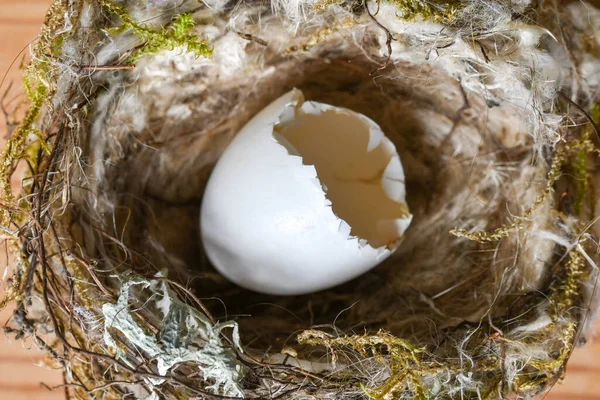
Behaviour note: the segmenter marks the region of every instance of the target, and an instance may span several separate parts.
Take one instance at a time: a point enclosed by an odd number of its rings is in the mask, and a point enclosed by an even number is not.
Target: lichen
[[[231,328],[233,332],[233,343],[238,351],[242,351],[239,338],[237,323],[230,321],[213,325],[207,317],[174,298],[164,283],[154,282],[139,278],[133,278],[122,284],[117,304],[105,303],[102,307],[104,318],[104,339],[107,346],[115,351],[117,358],[128,364],[129,362],[110,332],[117,329],[141,352],[157,363],[158,374],[163,377],[177,364],[192,362],[197,365],[205,380],[214,383],[206,388],[216,394],[222,394],[226,396],[243,397],[240,382],[244,375],[244,367],[236,358],[235,353],[222,343],[221,334],[224,329]],[[145,331],[134,318],[128,307],[130,291],[135,286],[151,291],[151,298],[160,298],[154,302],[164,315],[161,332],[157,337]],[[162,382],[154,380],[155,385]]]

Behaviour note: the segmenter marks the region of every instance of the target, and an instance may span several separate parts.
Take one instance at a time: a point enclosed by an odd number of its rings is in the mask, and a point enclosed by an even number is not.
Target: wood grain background
[[[0,334],[0,400],[60,400],[65,399],[64,391],[59,390],[51,392],[40,385],[41,381],[50,386],[62,384],[62,376],[60,372],[39,366],[43,359],[43,355],[31,343],[18,341],[13,342]],[[7,76],[0,90],[4,94],[9,82],[15,82],[14,94],[20,78],[18,67],[23,52],[27,52],[27,47],[39,31],[50,0],[0,0],[0,76]],[[550,400],[600,400],[600,343],[592,341],[583,348],[577,349],[569,364],[565,381],[555,387],[545,399]],[[3,146],[5,131],[4,117],[0,114],[0,147]],[[0,324],[4,324],[10,316],[10,310],[0,311]],[[7,266],[5,261],[0,261],[0,276]]]

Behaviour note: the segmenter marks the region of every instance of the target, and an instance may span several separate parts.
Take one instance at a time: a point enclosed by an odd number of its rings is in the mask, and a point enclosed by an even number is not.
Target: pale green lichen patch
[[[156,367],[160,376],[165,376],[178,363],[193,363],[197,365],[205,381],[213,383],[205,388],[214,393],[228,396],[243,397],[240,382],[244,375],[244,366],[237,360],[235,352],[224,343],[221,336],[223,329],[233,329],[232,341],[238,352],[242,352],[237,324],[231,321],[214,324],[204,315],[178,300],[170,292],[164,283],[134,278],[122,284],[117,304],[105,303],[102,307],[104,318],[104,340],[107,346],[115,352],[117,358],[130,365],[125,355],[113,337],[111,331],[117,330],[141,352],[151,359],[156,361]],[[130,292],[135,285],[141,290],[150,292],[150,304],[154,298],[154,305],[165,314],[162,324],[162,329],[158,335],[153,335],[145,331],[138,323],[129,307]],[[155,385],[161,384],[160,380],[154,380]]]

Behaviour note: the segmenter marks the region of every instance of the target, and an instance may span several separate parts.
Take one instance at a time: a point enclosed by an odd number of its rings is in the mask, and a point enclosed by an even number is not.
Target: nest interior
[[[478,40],[460,42],[465,20],[474,21],[489,10],[479,3],[468,3],[451,21],[449,6],[419,9],[420,18],[437,9],[434,20],[415,23],[412,16],[399,25],[401,4],[384,4],[376,16],[362,5],[347,3],[329,5],[319,18],[290,28],[290,20],[255,4],[219,9],[189,2],[111,3],[54,4],[29,77],[33,106],[12,143],[25,149],[31,171],[18,204],[28,204],[32,212],[12,211],[8,218],[19,226],[20,258],[12,296],[18,300],[17,332],[34,335],[36,323],[60,334],[51,352],[63,367],[75,371],[81,397],[99,375],[118,395],[135,392],[136,397],[196,395],[317,398],[456,398],[494,398],[512,393],[527,399],[546,390],[558,378],[587,315],[573,306],[593,307],[595,271],[584,245],[593,215],[593,122],[582,106],[573,117],[555,93],[567,79],[548,82],[560,58],[548,31],[540,30],[529,43],[518,28],[498,34],[487,18],[472,31]],[[344,285],[311,295],[287,297],[261,295],[230,284],[213,269],[203,253],[199,233],[200,204],[209,173],[233,137],[250,118],[277,97],[295,87],[302,90],[306,98],[359,112],[376,121],[396,146],[405,170],[408,204],[414,219],[398,252],[374,270]],[[39,290],[48,316],[26,317],[30,291]],[[172,288],[184,299],[183,286],[196,296],[195,307],[180,303]],[[200,56],[199,36],[212,44],[212,60]],[[214,345],[211,361],[189,351],[210,346]],[[196,341],[189,332],[200,322],[208,333]],[[495,12],[511,21],[511,7],[499,2]],[[64,37],[65,14],[77,25]],[[157,289],[166,275],[171,281],[171,289]],[[17,164],[10,148],[4,165]],[[220,334],[224,326],[235,326],[234,335]],[[266,378],[263,370],[278,371],[277,379]],[[199,367],[200,383],[188,378]],[[76,361],[60,352],[79,354]],[[571,130],[565,121],[581,123]],[[37,120],[43,134],[31,127]],[[194,315],[198,322],[183,324]]]
[[[499,290],[509,295],[492,314],[507,314],[505,306],[521,294],[537,289],[543,277],[542,268],[552,255],[553,242],[524,234],[520,239],[522,247],[535,246],[537,250],[514,257],[517,238],[509,238],[494,248],[482,250],[477,243],[455,237],[449,231],[458,226],[473,226],[488,230],[503,224],[511,214],[522,214],[546,185],[547,163],[532,156],[532,142],[524,124],[512,115],[510,107],[490,106],[480,97],[465,92],[457,81],[435,68],[398,63],[375,75],[370,74],[386,60],[372,61],[360,54],[328,54],[328,48],[341,45],[327,43],[318,57],[274,63],[274,71],[265,77],[245,78],[240,81],[198,85],[195,72],[176,83],[186,90],[165,102],[168,108],[156,109],[151,97],[165,94],[160,83],[144,93],[142,114],[152,116],[141,132],[123,128],[123,114],[129,115],[131,104],[120,104],[122,92],[115,99],[104,128],[116,142],[103,138],[91,147],[106,146],[104,156],[118,143],[119,154],[109,153],[114,166],[106,169],[101,198],[118,211],[113,235],[118,232],[128,248],[143,255],[141,261],[182,273],[179,279],[193,278],[193,285],[201,297],[222,299],[226,308],[213,300],[212,305],[221,316],[238,315],[244,340],[269,348],[272,343],[283,342],[295,331],[335,321],[337,329],[385,329],[400,335],[417,335],[419,343],[440,340],[430,332],[467,321],[475,323],[488,311]],[[406,170],[408,202],[415,219],[398,253],[371,273],[341,287],[323,293],[291,298],[261,295],[235,287],[217,275],[203,256],[199,232],[199,213],[203,189],[214,164],[233,136],[253,114],[293,87],[301,89],[308,99],[351,109],[372,117],[395,143]],[[536,214],[536,229],[546,228],[548,207]],[[170,109],[192,109],[186,116],[170,116]],[[219,98],[218,104],[205,104],[208,95]],[[505,172],[493,171],[495,163],[505,165]]]

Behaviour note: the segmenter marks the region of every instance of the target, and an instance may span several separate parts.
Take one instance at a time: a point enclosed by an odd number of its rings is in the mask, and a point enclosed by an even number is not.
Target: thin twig
[[[594,130],[596,134],[597,139],[600,141],[600,129],[589,113],[581,106],[575,102],[571,100],[571,99],[561,92],[559,92],[559,96],[567,102],[577,108],[584,116],[588,121]]]
[[[391,44],[393,39],[393,37],[389,29],[388,29],[379,22],[371,12],[368,6],[368,0],[365,0],[364,7],[368,15],[373,22],[385,32],[386,36],[386,45],[388,52],[388,54],[384,65],[379,67],[371,72],[370,71],[370,75],[372,75],[379,71],[383,70],[387,68],[391,60],[392,52],[392,48]]]

